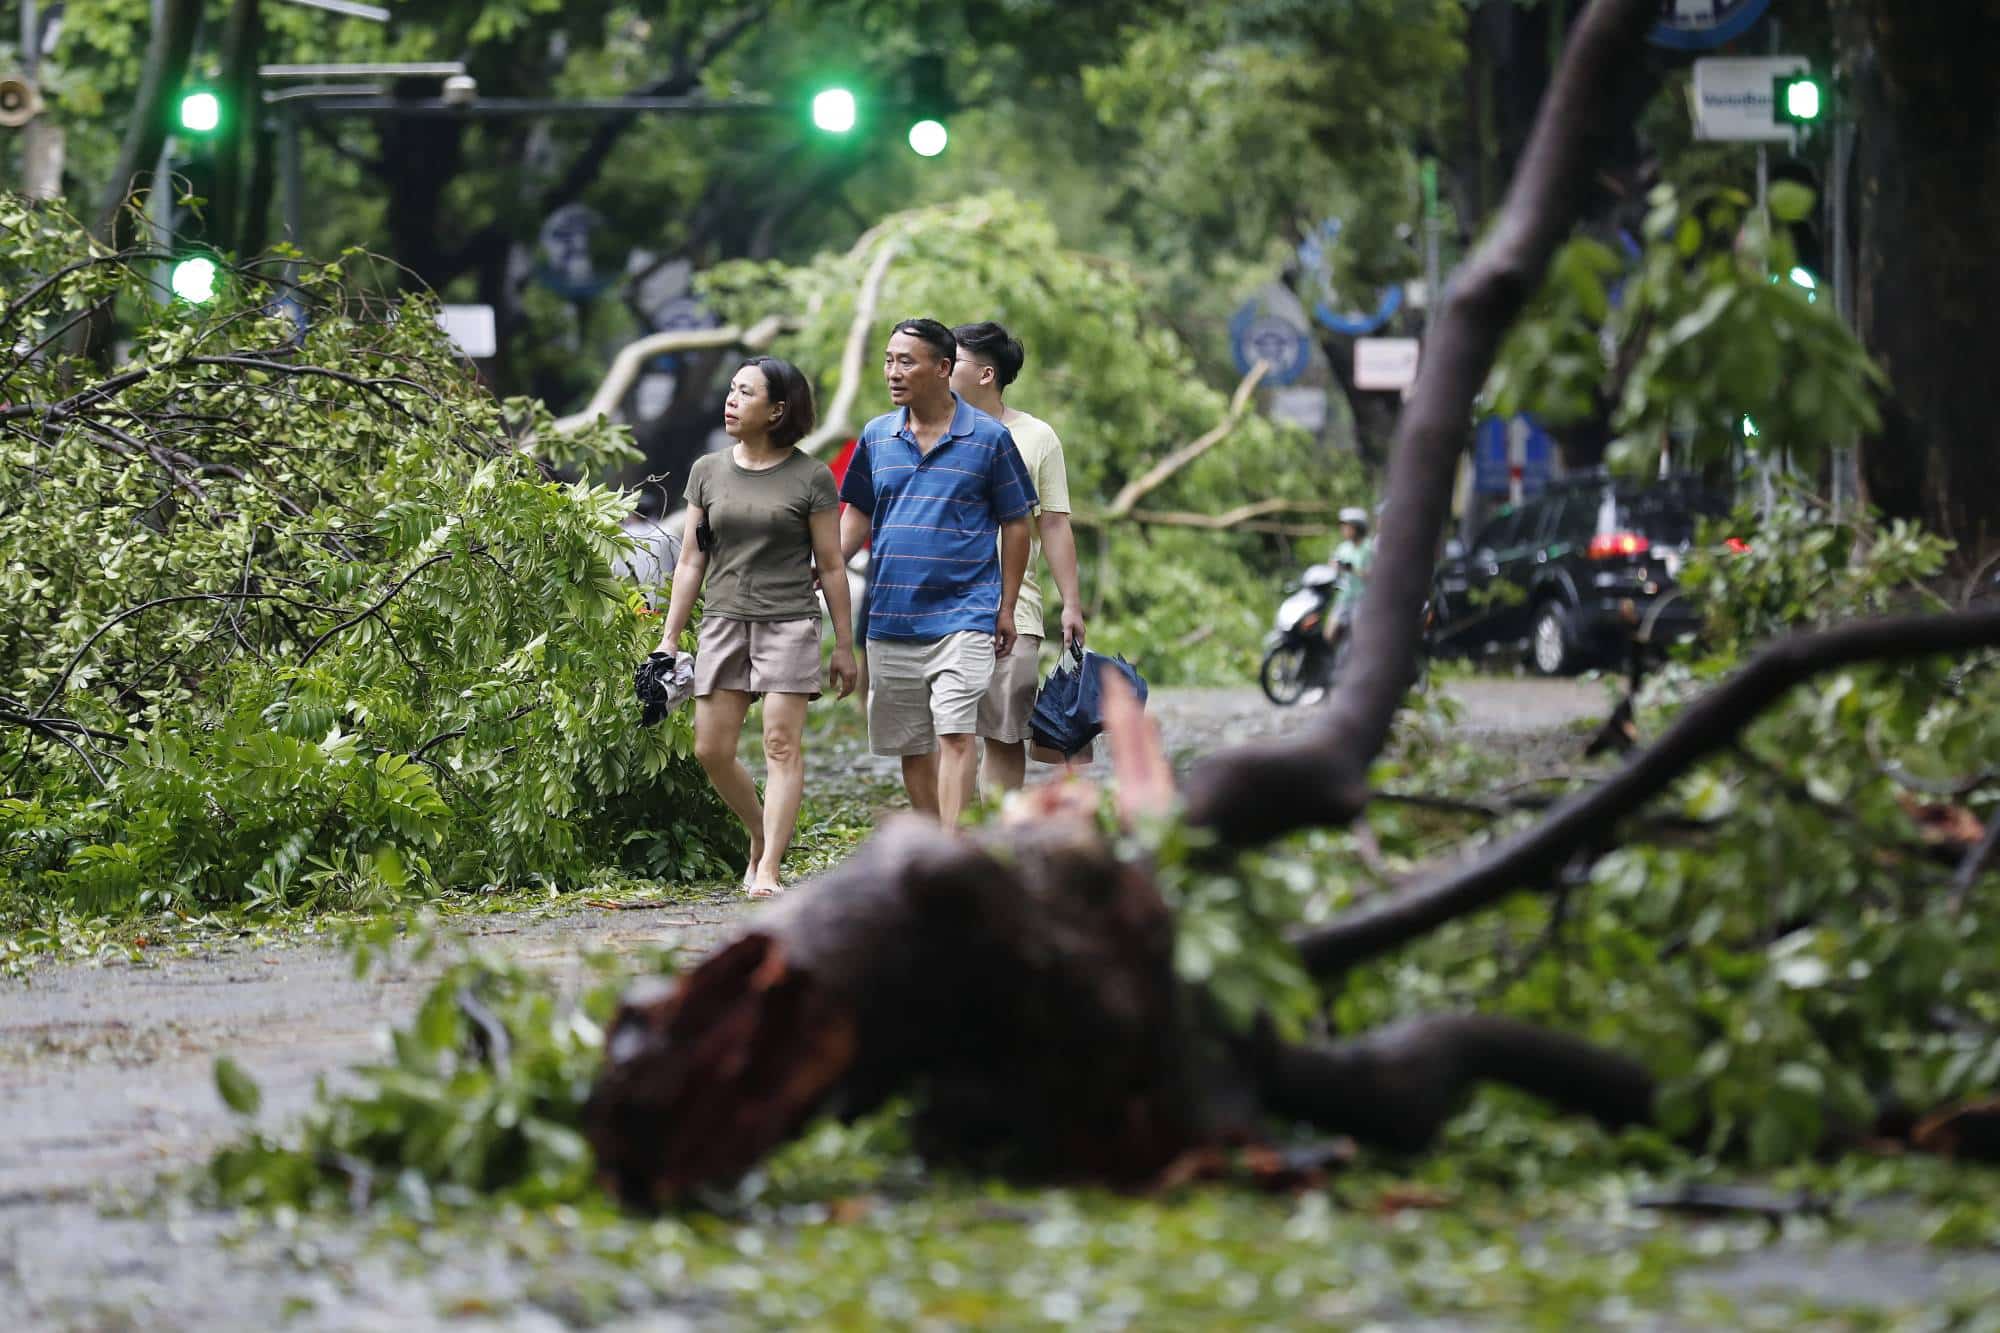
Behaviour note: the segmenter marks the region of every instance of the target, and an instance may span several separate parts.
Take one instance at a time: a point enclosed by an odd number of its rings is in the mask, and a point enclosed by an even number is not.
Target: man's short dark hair
[[[958,346],[967,354],[994,368],[999,388],[1004,390],[1016,379],[1025,361],[1025,350],[1022,343],[997,322],[986,321],[956,326],[952,332]]]
[[[956,360],[957,344],[951,330],[939,321],[927,318],[910,318],[899,322],[892,330],[892,334],[903,333],[914,337],[932,347],[938,358],[948,363]]]

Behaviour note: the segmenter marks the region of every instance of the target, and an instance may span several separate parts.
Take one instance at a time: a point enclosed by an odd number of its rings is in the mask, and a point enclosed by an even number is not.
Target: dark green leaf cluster
[[[531,1204],[573,1201],[595,1193],[593,1156],[577,1126],[600,1061],[603,1035],[631,961],[593,960],[589,982],[573,995],[547,975],[491,960],[466,959],[449,966],[428,991],[411,1020],[393,1031],[384,1060],[348,1072],[353,1086],[334,1092],[322,1084],[305,1116],[276,1139],[255,1131],[215,1155],[209,1166],[211,1183],[222,1202],[268,1207],[362,1206],[377,1198],[392,1198],[423,1216],[434,1206],[496,1195]],[[258,1086],[226,1056],[216,1064],[217,1091],[234,1111],[253,1116],[261,1100]]]
[[[621,859],[670,876],[708,870],[721,814],[693,762],[686,718],[641,730],[629,675],[655,634],[634,591],[612,574],[625,505],[612,491],[559,482],[518,444],[559,442],[538,403],[493,400],[447,347],[424,298],[379,305],[346,284],[360,258],[304,267],[282,288],[274,266],[236,269],[214,305],[162,304],[149,257],[103,253],[59,213],[0,196],[0,328],[15,351],[0,374],[0,585],[19,612],[0,628],[0,888],[89,908],[364,905],[412,893],[536,879],[558,886]],[[134,324],[131,346],[110,369],[60,354],[71,331],[105,301]],[[560,461],[587,467],[629,454],[625,440],[601,425],[561,441]]]
[[[1641,258],[1629,268],[1610,246],[1586,236],[1571,241],[1557,256],[1541,293],[1505,342],[1484,394],[1486,407],[1503,415],[1526,411],[1558,426],[1602,415],[1618,434],[1608,460],[1645,473],[1671,448],[1677,461],[1699,465],[1725,460],[1746,441],[1759,458],[1809,460],[1876,427],[1883,375],[1836,314],[1827,291],[1794,281],[1795,249],[1785,226],[1810,208],[1810,192],[1793,185],[1774,191],[1767,211],[1736,190],[1712,187],[1684,198],[1666,185],[1652,193]]]

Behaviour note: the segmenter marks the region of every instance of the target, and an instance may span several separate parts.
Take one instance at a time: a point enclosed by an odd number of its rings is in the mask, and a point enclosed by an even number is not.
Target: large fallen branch
[[[890,230],[877,242],[873,258],[857,291],[855,312],[851,320],[839,370],[838,388],[815,430],[799,442],[799,450],[813,456],[836,440],[844,439],[849,432],[854,404],[859,392],[864,364],[870,349],[870,335],[880,303],[881,292],[888,270],[905,245],[901,231]],[[872,239],[873,231],[864,239]]]
[[[1939,654],[2000,647],[2000,610],[1880,619],[1782,639],[1764,648],[1727,682],[1686,708],[1653,745],[1633,756],[1615,776],[1556,805],[1542,822],[1432,882],[1375,900],[1298,939],[1306,965],[1317,974],[1335,973],[1415,938],[1448,921],[1489,906],[1520,887],[1553,883],[1556,873],[1580,851],[1605,845],[1619,824],[1706,757],[1731,745],[1746,727],[1796,685],[1817,674],[1862,663],[1904,661]]]
[[[555,430],[566,435],[614,413],[632,387],[645,363],[656,356],[687,351],[722,349],[739,346],[748,351],[763,351],[792,323],[790,317],[774,315],[747,326],[733,324],[711,329],[670,331],[652,334],[627,344],[618,352],[599,387],[583,410],[556,419]]]
[[[1192,821],[1212,827],[1228,846],[1250,846],[1297,828],[1345,823],[1365,807],[1367,769],[1387,740],[1392,720],[1417,672],[1422,617],[1460,457],[1469,436],[1474,401],[1492,366],[1502,337],[1542,279],[1553,253],[1575,225],[1603,142],[1619,128],[1615,109],[1629,102],[1632,83],[1646,78],[1643,37],[1658,13],[1655,0],[1596,0],[1576,22],[1505,202],[1491,233],[1448,287],[1412,395],[1399,424],[1369,587],[1357,611],[1351,657],[1319,722],[1295,737],[1234,748],[1207,759],[1190,776],[1187,805]]]
[[[1325,502],[1271,498],[1248,503],[1214,514],[1189,511],[1134,510],[1120,517],[1104,513],[1085,512],[1073,515],[1072,522],[1079,527],[1099,528],[1121,521],[1144,525],[1185,527],[1214,531],[1237,530],[1299,536],[1329,535],[1332,530],[1328,525],[1271,521],[1271,516],[1283,514],[1325,514],[1329,507]]]
[[[1267,362],[1260,359],[1246,373],[1232,394],[1227,410],[1220,421],[1203,434],[1168,455],[1120,490],[1103,514],[1104,519],[1113,520],[1129,516],[1139,501],[1164,484],[1179,472],[1230,436],[1252,404],[1254,391],[1271,368]]]

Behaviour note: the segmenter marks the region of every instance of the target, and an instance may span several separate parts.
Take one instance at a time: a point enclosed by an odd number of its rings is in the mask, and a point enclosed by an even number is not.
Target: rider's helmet
[[[1342,524],[1350,524],[1365,532],[1369,525],[1369,516],[1366,510],[1360,507],[1351,506],[1340,509],[1337,520]]]

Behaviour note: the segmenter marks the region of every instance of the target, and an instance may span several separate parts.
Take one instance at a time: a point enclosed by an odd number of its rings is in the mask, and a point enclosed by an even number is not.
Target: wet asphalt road
[[[408,1016],[436,964],[404,967],[358,981],[340,949],[312,941],[266,947],[225,939],[193,956],[40,967],[22,981],[0,980],[0,1240],[0,1328],[270,1327],[286,1301],[305,1293],[314,1312],[288,1320],[288,1328],[409,1328],[467,1324],[426,1313],[448,1307],[460,1286],[502,1296],[513,1276],[470,1254],[416,1275],[356,1250],[339,1285],[298,1269],[275,1237],[252,1237],[246,1246],[224,1246],[225,1219],[183,1209],[107,1215],[104,1202],[145,1190],[161,1172],[194,1167],[238,1128],[212,1088],[213,1060],[228,1052],[261,1083],[265,1098],[259,1122],[273,1129],[309,1102],[315,1082],[370,1057],[385,1027]],[[649,910],[599,910],[571,899],[543,911],[455,922],[482,947],[580,978],[580,953],[672,943],[699,950],[739,923],[748,906],[731,893]],[[1477,678],[1448,686],[1463,710],[1457,730],[1532,748],[1574,748],[1568,725],[1603,713],[1607,692],[1597,683]],[[1150,704],[1177,759],[1295,726],[1302,719],[1247,690],[1160,690]],[[857,754],[852,739],[816,754],[811,782],[895,780],[894,762]],[[560,1326],[532,1309],[504,1327]],[[675,1327],[664,1314],[645,1327]]]

